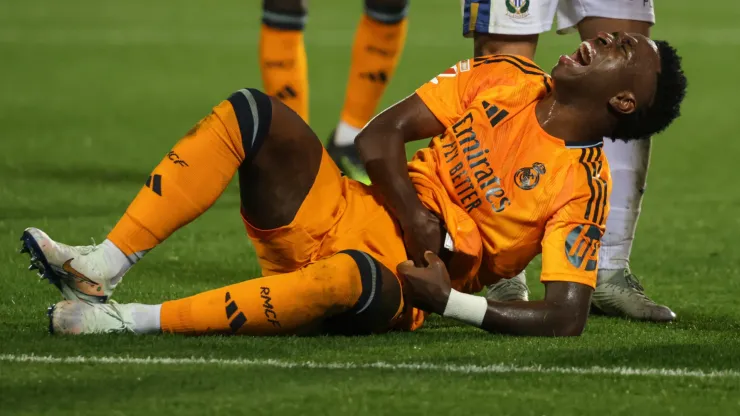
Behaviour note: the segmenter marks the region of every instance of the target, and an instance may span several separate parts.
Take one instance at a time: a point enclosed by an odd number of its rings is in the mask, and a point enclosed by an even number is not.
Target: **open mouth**
[[[570,55],[564,55],[560,57],[561,62],[569,64],[573,66],[587,66],[591,64],[596,55],[596,50],[593,45],[592,42],[587,40],[582,42],[574,53]]]

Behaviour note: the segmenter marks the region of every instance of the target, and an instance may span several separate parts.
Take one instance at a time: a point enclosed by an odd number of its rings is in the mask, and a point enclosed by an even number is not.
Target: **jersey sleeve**
[[[544,237],[542,241],[542,266],[541,281],[560,281],[580,283],[596,288],[599,254],[602,236],[605,230],[605,223],[609,208],[608,204],[609,194],[609,176],[608,169],[602,174],[601,167],[605,162],[599,159],[589,162],[581,158],[582,162],[572,166],[567,183],[563,188],[561,198],[565,201],[547,222]],[[599,155],[602,149],[598,149]]]
[[[435,116],[446,128],[456,122],[463,113],[469,104],[469,90],[483,68],[473,68],[473,62],[469,59],[457,63],[416,90],[416,93]]]
[[[550,91],[552,82],[549,76],[531,62],[520,57],[505,55],[493,55],[460,61],[419,88],[416,93],[435,116],[445,127],[449,127],[457,121],[479,94],[485,94],[490,99],[497,99],[510,108],[526,105]]]

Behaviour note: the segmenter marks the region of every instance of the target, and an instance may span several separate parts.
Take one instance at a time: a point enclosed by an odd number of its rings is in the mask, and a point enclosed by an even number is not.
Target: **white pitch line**
[[[384,362],[362,363],[340,362],[290,361],[274,359],[241,359],[148,357],[144,358],[130,357],[99,357],[73,356],[63,357],[31,355],[1,354],[0,362],[62,364],[92,364],[119,365],[123,364],[176,366],[187,365],[237,366],[246,367],[267,367],[292,369],[346,370],[361,369],[376,369],[398,371],[422,371],[473,374],[527,373],[544,374],[606,375],[625,376],[647,376],[701,378],[740,378],[740,370],[713,370],[709,371],[684,369],[657,368],[603,367],[598,366],[586,367],[568,367],[522,366],[504,364],[482,365],[468,365],[421,363],[392,363]]]

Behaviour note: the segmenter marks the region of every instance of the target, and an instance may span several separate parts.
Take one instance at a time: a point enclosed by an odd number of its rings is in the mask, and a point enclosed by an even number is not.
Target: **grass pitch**
[[[435,318],[422,331],[369,337],[270,338],[93,336],[73,338],[48,336],[45,308],[60,297],[52,287],[35,281],[25,258],[16,254],[24,227],[39,226],[59,240],[79,244],[102,240],[153,168],[174,142],[214,105],[240,87],[261,85],[257,64],[259,2],[183,2],[44,1],[0,3],[0,285],[0,407],[2,415],[145,414],[462,414],[564,415],[583,414],[736,414],[740,408],[740,255],[738,249],[740,189],[734,182],[739,148],[735,96],[740,84],[732,71],[738,64],[740,5],[730,2],[714,7],[688,0],[658,3],[655,37],[670,39],[683,55],[690,86],[683,117],[667,132],[655,140],[650,179],[632,260],[651,296],[672,306],[680,319],[670,326],[592,317],[583,336],[576,339],[539,339],[496,336]],[[212,210],[148,255],[127,277],[115,295],[120,302],[158,302],[256,276],[258,269],[238,214],[238,194],[232,186]],[[361,10],[360,1],[313,1],[306,35],[311,81],[312,127],[326,136],[336,123],[343,97],[352,35]],[[412,1],[408,45],[382,105],[397,101],[471,51],[471,44],[460,37],[459,3],[452,0]],[[578,37],[547,35],[541,40],[537,60],[547,70],[560,53],[574,51]],[[528,270],[534,298],[540,296],[537,263]]]

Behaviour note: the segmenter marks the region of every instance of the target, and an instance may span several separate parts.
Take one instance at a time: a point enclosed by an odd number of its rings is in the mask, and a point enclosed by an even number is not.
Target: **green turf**
[[[740,85],[732,71],[738,63],[740,5],[729,2],[715,8],[689,0],[658,2],[656,36],[670,39],[680,48],[691,84],[682,119],[655,141],[649,186],[633,255],[633,267],[655,299],[668,303],[680,316],[675,325],[655,325],[594,317],[579,339],[502,338],[434,318],[423,331],[361,338],[330,337],[264,339],[109,336],[73,338],[51,337],[46,333],[45,307],[59,299],[57,293],[25,270],[28,260],[16,254],[22,229],[36,225],[62,241],[87,245],[91,236],[100,242],[163,154],[191,125],[236,88],[261,85],[257,66],[258,2],[238,1],[122,2],[44,1],[0,3],[0,336],[0,354],[38,354],[59,356],[202,357],[357,363],[515,364],[523,366],[675,368],[740,371],[740,311],[735,300],[740,290],[740,254],[736,251],[740,192],[733,179],[740,145],[736,138],[734,96]],[[0,414],[352,414],[736,414],[740,406],[740,378],[537,374],[473,374],[385,369],[341,370],[258,367],[9,363],[0,360]],[[256,276],[258,269],[238,214],[236,189],[230,188],[212,210],[153,252],[129,274],[115,296],[120,301],[156,302]],[[359,1],[313,1],[306,39],[310,65],[312,125],[321,136],[329,134],[341,108],[352,34],[361,9]],[[400,67],[383,100],[384,106],[396,101],[471,51],[471,45],[459,37],[459,4],[454,0],[425,0],[412,2],[408,42]],[[549,69],[561,52],[574,50],[578,37],[545,35],[539,48],[538,63]],[[542,296],[535,263],[529,272],[534,297]]]

